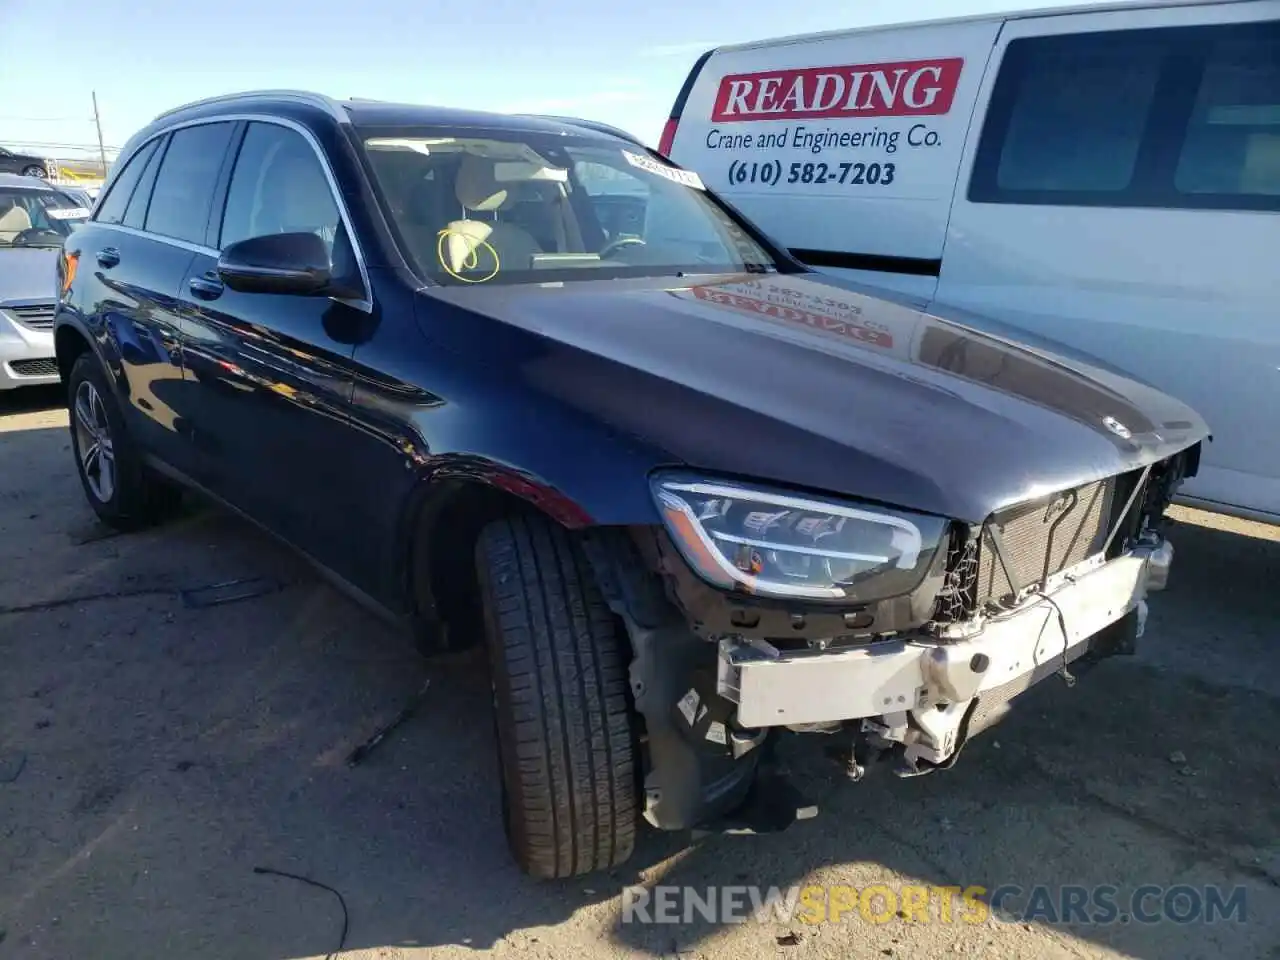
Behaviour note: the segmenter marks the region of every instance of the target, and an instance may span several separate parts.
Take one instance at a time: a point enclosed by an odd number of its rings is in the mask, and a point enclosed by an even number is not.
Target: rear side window
[[[121,171],[107,194],[98,206],[94,219],[100,222],[117,224],[122,222],[134,190],[156,148],[159,139],[151,141],[138,150]]]
[[[1001,66],[977,153],[968,195],[972,202],[1088,206],[1280,210],[1280,23],[1107,32],[1019,39],[1010,43]]]
[[[145,222],[145,229],[149,232],[204,245],[212,199],[218,176],[232,132],[233,124],[224,122],[183,128],[174,132],[157,174]]]
[[[159,165],[164,153],[163,144],[167,137],[156,138],[156,146],[146,164],[139,179],[126,209],[123,221],[124,225],[138,229],[143,228],[151,194],[158,171]]]

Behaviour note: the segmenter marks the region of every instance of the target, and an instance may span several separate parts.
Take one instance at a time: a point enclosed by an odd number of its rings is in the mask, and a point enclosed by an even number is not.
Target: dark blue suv
[[[1015,693],[1070,663],[1133,649],[1149,590],[1162,587],[1171,556],[1160,518],[1182,479],[1196,470],[1205,424],[1181,403],[1100,367],[1024,347],[810,272],[686,172],[613,129],[566,119],[499,116],[267,91],[198,102],[163,115],[129,141],[90,221],[67,237],[59,262],[55,349],[68,394],[75,462],[90,503],[104,521],[126,528],[159,519],[184,486],[231,505],[296,547],[352,592],[414,630],[427,651],[483,638],[491,663],[508,836],[519,863],[538,876],[564,876],[613,865],[629,855],[640,817],[666,830],[725,822],[781,826],[806,809],[768,758],[783,731],[834,733],[853,775],[879,755],[909,775],[951,766],[965,741],[1002,713]]]

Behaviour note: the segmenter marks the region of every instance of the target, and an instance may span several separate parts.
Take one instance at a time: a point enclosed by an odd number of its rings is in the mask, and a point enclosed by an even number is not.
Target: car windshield
[[[363,144],[383,201],[407,255],[429,279],[445,284],[497,284],[767,271],[778,268],[773,258],[705,190],[696,174],[669,166],[643,148],[603,139],[507,130],[397,129],[362,130]]]
[[[67,196],[51,190],[0,187],[0,249],[43,247],[59,248],[64,240],[91,212]]]

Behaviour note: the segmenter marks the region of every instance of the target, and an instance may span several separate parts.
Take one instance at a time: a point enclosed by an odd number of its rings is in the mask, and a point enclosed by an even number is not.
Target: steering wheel
[[[64,239],[63,235],[52,229],[39,227],[31,227],[18,232],[11,241],[11,246],[23,246],[33,242],[37,243],[51,241],[60,245]]]
[[[608,259],[611,254],[622,248],[630,246],[646,246],[645,240],[639,237],[627,236],[607,243],[599,252],[600,259]]]

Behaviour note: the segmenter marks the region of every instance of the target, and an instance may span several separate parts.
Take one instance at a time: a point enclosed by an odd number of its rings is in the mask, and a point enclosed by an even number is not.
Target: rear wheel
[[[37,165],[29,165],[23,169],[22,173],[24,176],[47,179],[47,171],[44,167]]]
[[[158,521],[170,512],[180,497],[179,491],[152,474],[142,462],[141,454],[130,438],[118,403],[96,358],[86,351],[77,358],[68,381],[68,404],[72,445],[81,482],[90,505],[102,521],[118,529],[136,529]]]
[[[492,523],[481,532],[476,555],[492,679],[507,837],[515,858],[528,874],[545,878],[568,877],[614,866],[626,860],[634,846],[637,804],[632,712],[628,697],[629,645],[595,584],[581,551],[563,529],[542,518],[513,517]]]

